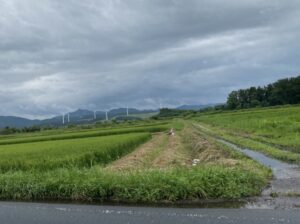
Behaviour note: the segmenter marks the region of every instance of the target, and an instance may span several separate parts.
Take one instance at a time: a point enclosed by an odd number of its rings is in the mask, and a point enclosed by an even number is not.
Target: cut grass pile
[[[154,160],[159,156],[166,146],[169,140],[169,138],[166,134],[162,133],[152,135],[152,139],[146,143],[142,145],[132,152],[116,161],[111,163],[107,165],[106,169],[111,170],[117,171],[132,170],[137,170],[148,169],[152,167],[153,167],[153,160]]]
[[[226,145],[219,142],[216,142],[214,138],[205,133],[201,130],[200,131],[192,126],[192,128],[185,129],[184,142],[190,150],[191,155],[193,159],[198,159],[200,164],[223,166],[234,168],[241,168],[245,170],[245,172],[254,172],[263,179],[270,179],[272,175],[271,170],[267,168],[255,161],[249,158],[242,153],[232,149]]]
[[[10,145],[2,145],[0,148],[0,171],[5,172],[11,170],[44,170],[55,169],[61,167],[69,168],[72,167],[90,167],[96,164],[106,164],[121,157],[135,149],[140,144],[150,139],[151,135],[148,133],[132,133],[129,134],[98,137],[77,139],[52,141]]]

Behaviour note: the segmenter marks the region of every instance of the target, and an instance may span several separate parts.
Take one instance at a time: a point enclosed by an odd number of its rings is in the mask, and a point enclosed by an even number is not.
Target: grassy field
[[[300,106],[289,106],[285,107],[258,109],[242,110],[238,111],[218,113],[214,114],[204,114],[195,118],[195,121],[199,122],[204,129],[212,134],[220,136],[230,141],[246,147],[260,151],[273,157],[279,159],[300,164]]]
[[[25,137],[22,135],[15,135],[15,137],[11,136],[7,139],[0,139],[0,145],[16,144],[23,143],[28,143],[46,141],[62,140],[71,139],[84,138],[93,137],[108,136],[113,135],[133,133],[150,132],[150,133],[154,132],[158,132],[167,130],[170,127],[166,124],[163,125],[159,124],[157,125],[151,125],[132,127],[115,128],[95,129],[90,130],[86,131],[82,131],[64,132],[60,134],[39,135],[41,136],[33,135],[34,136],[29,135]]]
[[[136,128],[140,127],[142,128],[158,126],[165,126],[169,124],[169,122],[167,121],[155,121],[143,120],[141,121],[128,122],[120,123],[108,123],[104,122],[94,124],[94,125],[83,126],[65,127],[52,129],[48,130],[44,130],[39,132],[19,133],[12,134],[6,135],[0,135],[0,140],[4,140],[20,138],[24,138],[37,137],[58,135],[65,134],[80,133],[84,133],[94,131],[107,131],[111,130],[111,131],[120,129],[131,128]]]
[[[266,184],[271,175],[269,170],[261,165],[215,141],[209,136],[193,127],[188,121],[175,120],[129,127],[99,128],[84,131],[72,130],[65,130],[58,133],[52,132],[10,136],[0,140],[0,198],[18,200],[62,200],[85,201],[99,201],[140,202],[145,203],[159,202],[196,201],[202,199],[233,199],[261,194],[261,190]],[[167,135],[167,130],[171,127],[175,129],[175,136]],[[193,165],[195,158],[200,162]]]
[[[72,167],[91,167],[95,164],[106,164],[121,157],[131,151],[140,144],[151,138],[150,133],[135,133],[133,134],[114,135],[110,136],[76,139],[61,140],[29,143],[12,145],[5,145],[0,148],[0,170],[3,172],[11,170],[42,170],[55,169],[61,167],[69,168]]]

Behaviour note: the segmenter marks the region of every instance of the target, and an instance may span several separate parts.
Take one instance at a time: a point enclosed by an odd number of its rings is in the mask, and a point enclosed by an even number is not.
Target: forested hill
[[[247,89],[241,89],[237,91],[232,91],[229,95],[227,101],[227,109],[239,109],[255,107],[260,106],[264,107],[269,106],[281,105],[290,104],[300,104],[300,76],[297,77],[289,78],[279,80],[276,82],[263,87],[251,87]]]

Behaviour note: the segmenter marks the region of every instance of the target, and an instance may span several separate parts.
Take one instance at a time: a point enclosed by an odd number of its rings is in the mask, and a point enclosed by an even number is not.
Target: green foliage
[[[227,109],[240,109],[256,107],[261,106],[269,106],[291,104],[296,104],[300,103],[300,76],[297,77],[279,80],[274,83],[264,87],[252,87],[248,89],[241,89],[237,91],[232,91],[229,95],[227,101]]]
[[[32,126],[30,127],[25,127],[21,129],[21,132],[29,133],[28,132],[30,133],[31,132],[38,132],[42,130],[41,127],[37,126]]]
[[[168,119],[178,117],[185,117],[196,114],[197,112],[198,111],[186,110],[181,110],[165,108],[161,108],[159,114],[158,114],[152,117],[154,119]]]
[[[240,104],[239,101],[239,96],[238,91],[232,91],[229,95],[227,101],[227,105],[229,109],[236,109],[239,105]]]
[[[0,134],[3,135],[9,135],[20,132],[20,130],[15,128],[13,128],[6,126],[8,127],[3,128],[5,129],[0,130]]]
[[[21,129],[16,128],[12,127],[8,127],[8,126],[6,127],[0,131],[0,135],[9,135],[17,133],[28,133],[37,132],[41,131],[41,127],[37,126],[25,127]]]

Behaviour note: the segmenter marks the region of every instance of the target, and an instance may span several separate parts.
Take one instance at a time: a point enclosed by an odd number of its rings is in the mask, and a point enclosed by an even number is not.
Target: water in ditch
[[[233,149],[243,153],[254,160],[268,167],[272,170],[274,178],[270,183],[270,186],[263,191],[261,197],[258,197],[253,200],[245,205],[246,208],[300,208],[300,170],[299,166],[293,164],[289,164],[269,157],[259,152],[244,148],[238,146],[222,139],[217,139],[217,141],[228,146]]]

